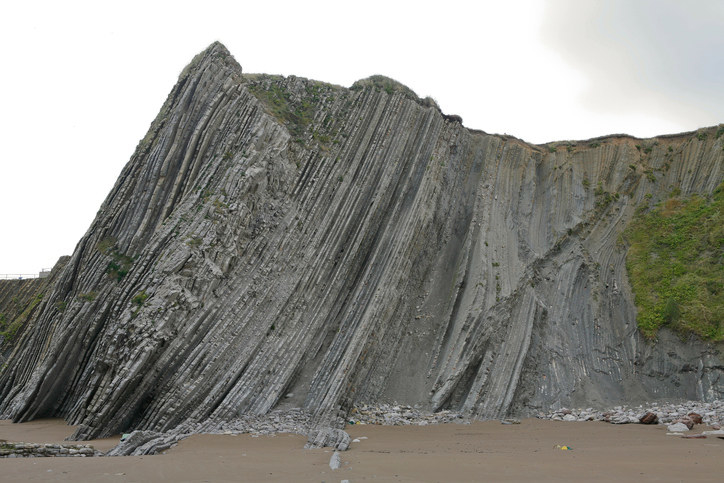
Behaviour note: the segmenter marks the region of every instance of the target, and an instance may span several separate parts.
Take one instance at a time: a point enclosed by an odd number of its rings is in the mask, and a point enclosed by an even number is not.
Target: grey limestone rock
[[[626,247],[620,236],[641,203],[662,199],[673,185],[685,193],[711,193],[724,177],[723,137],[690,133],[643,140],[621,135],[568,144],[564,150],[471,130],[405,88],[376,76],[349,89],[291,76],[247,75],[224,47],[217,42],[196,57],[182,74],[85,234],[8,351],[0,377],[0,417],[20,422],[54,415],[79,426],[74,439],[102,437],[134,430],[180,435],[293,408],[303,408],[311,428],[341,428],[354,405],[394,402],[431,413],[446,411],[470,418],[502,418],[564,407],[602,406],[662,399],[715,400],[724,394],[721,346],[662,332],[656,342],[645,340],[636,329],[636,312],[625,268]],[[342,432],[318,433],[311,439],[339,446]],[[391,415],[392,423],[409,420],[402,408]],[[159,448],[172,443],[154,438],[141,444]]]
[[[347,450],[351,441],[349,434],[340,429],[327,427],[329,428],[318,428],[310,432],[308,436],[308,441],[304,448],[310,448],[331,447],[336,450],[343,451]]]
[[[669,432],[682,432],[689,431],[689,429],[687,425],[683,423],[678,422],[668,425],[667,428]]]
[[[107,456],[128,456],[134,454],[137,449],[148,443],[164,436],[162,433],[151,431],[136,430],[132,432],[126,437],[116,446],[106,453]]]

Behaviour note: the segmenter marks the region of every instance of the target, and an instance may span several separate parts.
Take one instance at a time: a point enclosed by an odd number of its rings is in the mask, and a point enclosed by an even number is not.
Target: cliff
[[[305,407],[320,424],[337,424],[353,403],[389,401],[460,410],[481,419],[572,405],[598,405],[671,398],[710,399],[724,397],[722,344],[680,337],[663,328],[654,342],[637,331],[636,312],[625,266],[626,244],[621,235],[639,207],[652,206],[676,186],[683,194],[712,192],[724,177],[724,138],[714,129],[642,140],[623,135],[540,146],[464,128],[459,117],[443,115],[432,99],[423,100],[395,82],[377,76],[347,89],[301,78],[246,75],[224,47],[216,42],[195,58],[182,74],[77,248],[27,325],[0,376],[0,417],[22,421],[54,415],[80,426],[74,438],[101,437],[138,428],[159,431],[289,407]]]

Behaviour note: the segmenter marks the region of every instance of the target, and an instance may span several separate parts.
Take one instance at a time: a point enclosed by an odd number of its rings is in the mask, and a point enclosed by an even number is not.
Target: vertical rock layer
[[[714,130],[643,140],[622,136],[542,146],[471,130],[393,81],[378,77],[347,89],[298,78],[247,75],[218,42],[196,57],[186,69],[37,313],[30,319],[0,375],[0,416],[22,421],[53,415],[80,425],[76,439],[104,436],[131,429],[167,430],[191,423],[267,412],[278,406],[304,406],[322,421],[334,421],[351,403],[389,400],[463,410],[481,419],[569,404],[599,404],[661,398],[718,398],[724,394],[721,346],[662,333],[657,342],[646,341],[637,333],[633,298],[626,278],[623,230],[640,204],[655,202],[676,186],[686,193],[710,193],[724,178],[722,138]]]

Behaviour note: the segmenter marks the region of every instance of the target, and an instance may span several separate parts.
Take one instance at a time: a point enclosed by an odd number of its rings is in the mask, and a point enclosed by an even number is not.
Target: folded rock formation
[[[377,76],[344,88],[299,78],[246,74],[221,44],[216,43],[197,56],[185,70],[72,255],[5,356],[0,382],[0,417],[23,421],[55,415],[80,426],[73,438],[84,439],[138,430],[162,432],[200,421],[229,419],[285,407],[306,407],[319,422],[337,425],[353,403],[392,402],[458,410],[476,418],[497,418],[554,407],[599,405],[668,398],[711,399],[724,397],[722,346],[661,331],[657,341],[646,340],[637,332],[635,307],[625,268],[626,245],[620,236],[639,204],[658,201],[675,185],[684,193],[711,193],[724,177],[724,137],[715,137],[716,128],[646,140],[619,135],[581,142],[532,145],[510,136],[491,135],[464,127],[458,116],[445,116],[431,99],[422,100],[395,81]]]

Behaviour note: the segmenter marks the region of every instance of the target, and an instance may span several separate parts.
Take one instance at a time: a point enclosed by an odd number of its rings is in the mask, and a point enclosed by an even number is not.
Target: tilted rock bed
[[[673,187],[683,196],[711,194],[724,177],[724,143],[717,126],[679,135],[642,139],[619,135],[593,140],[542,145],[468,129],[454,116],[444,115],[432,100],[419,99],[401,86],[374,78],[349,89],[295,77],[246,75],[224,46],[215,42],[187,67],[58,278],[14,319],[13,351],[0,350],[0,418],[24,422],[43,416],[60,418],[77,427],[73,440],[90,440],[139,429],[149,450],[169,445],[157,435],[178,435],[247,415],[266,414],[281,405],[303,406],[314,415],[314,429],[343,427],[339,408],[362,402],[378,406],[398,399],[412,409],[361,415],[390,424],[416,420],[415,405],[435,411],[454,408],[475,419],[497,419],[559,405],[610,406],[648,399],[724,399],[724,365],[719,347],[662,329],[653,343],[633,328],[637,313],[626,270],[626,248],[622,235],[638,211],[668,199]],[[313,440],[328,442],[334,432],[317,433]]]
[[[13,442],[2,442],[0,445],[0,458],[37,457],[78,457],[101,456],[103,453],[94,449],[91,445],[60,444]]]

